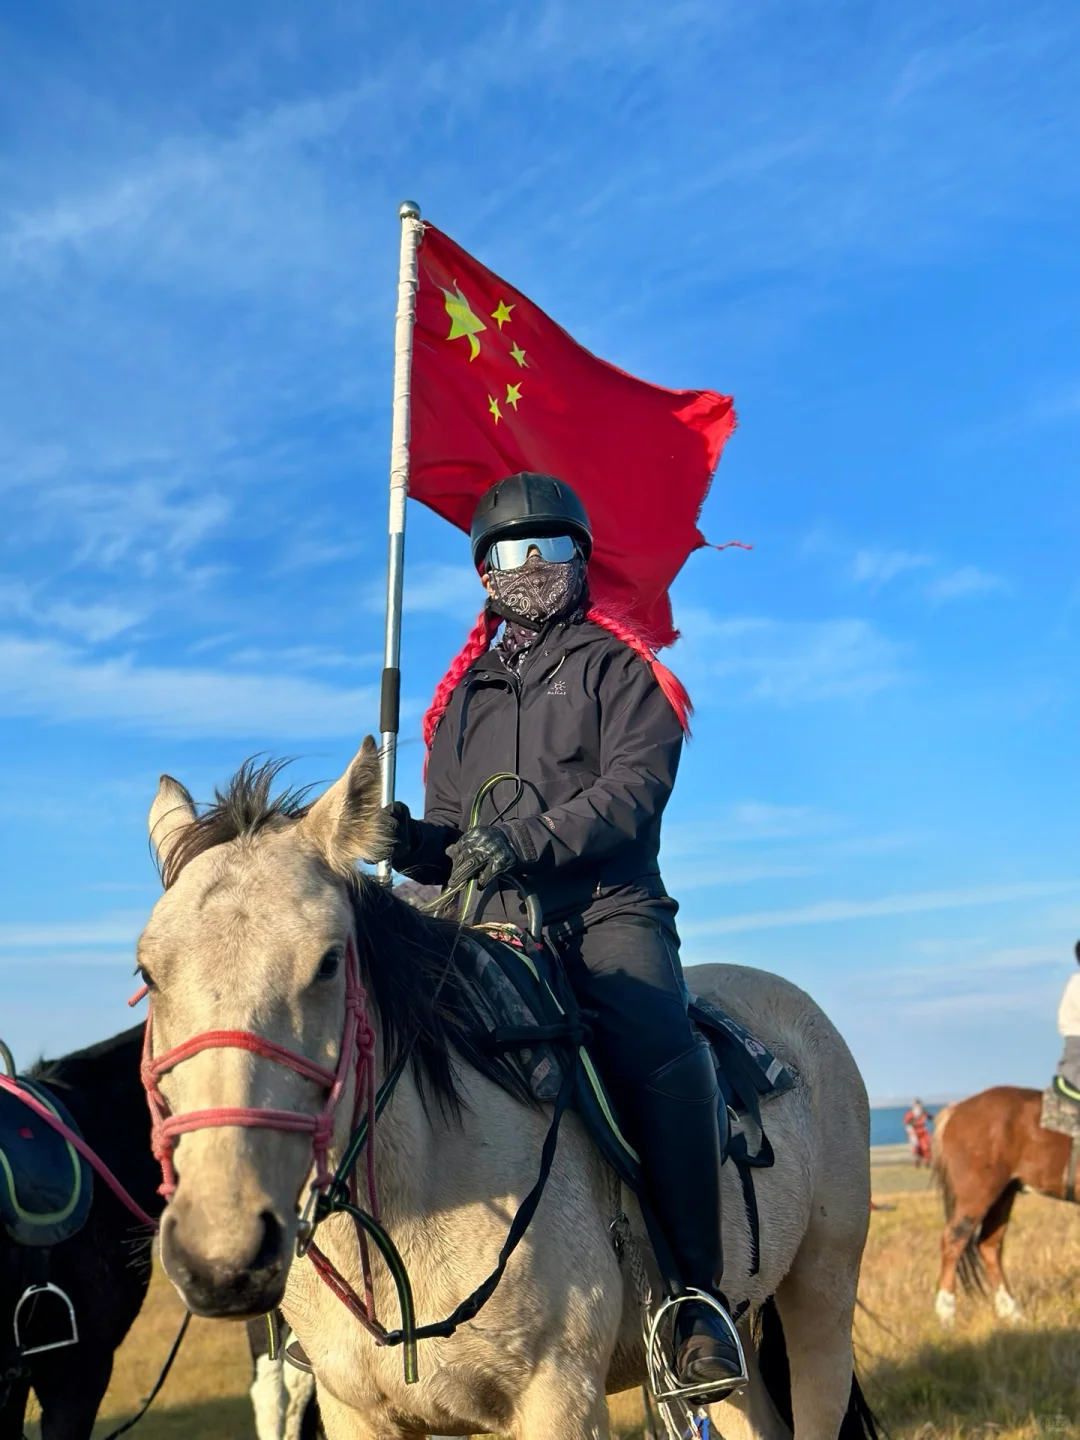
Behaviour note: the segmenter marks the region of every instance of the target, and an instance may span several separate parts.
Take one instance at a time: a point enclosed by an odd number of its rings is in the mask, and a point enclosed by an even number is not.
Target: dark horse
[[[99,1405],[109,1384],[115,1352],[141,1309],[151,1275],[151,1236],[104,1184],[97,1182],[88,1221],[78,1233],[49,1251],[48,1278],[71,1297],[78,1325],[79,1343],[20,1360],[14,1348],[13,1317],[15,1306],[32,1273],[35,1252],[15,1245],[0,1230],[0,1440],[20,1440],[29,1390],[32,1386],[42,1407],[41,1440],[90,1440]],[[156,1217],[164,1205],[157,1193],[161,1173],[150,1149],[150,1121],[139,1073],[144,1026],[140,1025],[89,1048],[34,1067],[31,1076],[53,1090],[73,1116],[87,1142],[144,1210]]]
[[[955,1320],[957,1272],[966,1290],[990,1291],[999,1318],[1013,1320],[1020,1318],[1020,1307],[1010,1291],[1002,1266],[1003,1244],[1015,1197],[1024,1187],[1055,1199],[1067,1199],[1071,1137],[1040,1127],[1042,1091],[998,1085],[943,1110],[937,1115],[933,1145],[933,1170],[944,1199],[946,1224],[942,1239],[942,1263],[936,1298],[936,1312],[944,1325]]]

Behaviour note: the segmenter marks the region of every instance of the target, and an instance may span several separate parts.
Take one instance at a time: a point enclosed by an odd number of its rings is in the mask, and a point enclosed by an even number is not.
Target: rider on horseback
[[[661,818],[675,780],[690,703],[681,685],[633,630],[591,605],[586,581],[593,536],[586,512],[571,488],[550,476],[526,472],[504,479],[480,498],[471,527],[472,555],[490,598],[465,647],[437,689],[423,729],[429,750],[424,821],[397,801],[394,869],[422,883],[488,885],[513,874],[539,895],[554,943],[583,1007],[592,1013],[597,1055],[643,1165],[651,1201],[673,1251],[683,1283],[718,1296],[723,1266],[717,1085],[710,1048],[690,1026],[674,916],[678,907],[663,887],[658,866]],[[702,1302],[688,1301],[677,1312],[675,1371],[682,1385],[722,1383],[740,1375],[740,1358],[718,1316]],[[521,921],[518,895],[498,888],[481,899],[485,920]]]
[[[1058,1065],[1054,1085],[1058,1093],[1073,1101],[1080,1101],[1080,974],[1074,973],[1067,983],[1058,1009],[1058,1029],[1063,1041],[1063,1053]],[[1080,963],[1080,940],[1075,947],[1076,960]]]

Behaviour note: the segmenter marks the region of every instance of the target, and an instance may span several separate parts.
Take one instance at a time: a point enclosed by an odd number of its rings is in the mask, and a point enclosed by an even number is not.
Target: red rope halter
[[[147,1017],[141,1074],[152,1118],[151,1145],[162,1168],[161,1194],[169,1201],[177,1188],[173,1154],[178,1136],[200,1129],[234,1126],[311,1134],[315,1175],[311,1189],[322,1192],[332,1180],[328,1156],[335,1114],[352,1071],[355,1076],[353,1129],[364,1105],[368,1114],[367,1177],[373,1212],[377,1217],[372,1138],[375,1115],[375,1034],[367,1018],[366,993],[360,984],[355,942],[350,936],[346,952],[345,1015],[337,1066],[334,1071],[255,1032],[240,1030],[210,1030],[194,1036],[155,1058],[152,1053],[152,1016]],[[162,1076],[199,1052],[219,1048],[237,1048],[282,1065],[322,1087],[328,1093],[320,1114],[258,1107],[217,1107],[172,1114],[158,1084]]]

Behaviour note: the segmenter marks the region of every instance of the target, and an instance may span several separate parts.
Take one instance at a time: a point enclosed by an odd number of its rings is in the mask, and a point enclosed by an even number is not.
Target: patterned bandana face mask
[[[525,565],[513,570],[491,570],[487,572],[494,598],[501,611],[531,628],[538,628],[547,621],[571,609],[578,599],[583,588],[584,566],[580,554],[566,562],[548,562],[534,556]]]

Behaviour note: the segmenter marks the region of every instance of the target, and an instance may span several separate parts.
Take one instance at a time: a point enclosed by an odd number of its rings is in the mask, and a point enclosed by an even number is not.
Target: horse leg
[[[777,1290],[775,1300],[782,1327],[789,1366],[793,1431],[798,1440],[835,1440],[847,1411],[854,1372],[852,1326],[856,1294],[858,1249],[852,1257],[848,1248],[832,1244],[811,1224],[789,1273]]]
[[[427,1433],[399,1426],[386,1418],[384,1414],[376,1418],[344,1404],[323,1387],[316,1383],[316,1391],[323,1431],[327,1440],[428,1440]]]
[[[1017,1189],[1011,1185],[998,1198],[990,1208],[982,1223],[978,1243],[979,1254],[985,1269],[993,1297],[994,1307],[998,1318],[1014,1322],[1022,1318],[1021,1308],[1009,1290],[1002,1266],[1003,1244]]]
[[[113,1353],[96,1353],[83,1347],[85,1340],[76,1348],[83,1351],[77,1358],[66,1349],[38,1357],[34,1370],[34,1388],[41,1406],[41,1440],[90,1440],[99,1405],[107,1390],[112,1371]]]
[[[976,1216],[963,1212],[958,1205],[952,1217],[945,1226],[941,1243],[941,1265],[935,1302],[935,1310],[941,1325],[949,1327],[955,1323],[956,1307],[956,1282],[957,1270],[961,1257],[975,1235],[979,1222]]]
[[[4,1379],[4,1371],[0,1369],[0,1440],[22,1440],[24,1433],[24,1422],[30,1387],[29,1380],[15,1379],[8,1381]]]
[[[512,1440],[549,1440],[553,1435],[562,1440],[609,1440],[610,1434],[606,1397],[602,1381],[598,1382],[596,1376],[567,1365],[564,1354],[559,1364],[555,1359],[541,1361],[518,1400],[511,1432]]]
[[[743,1390],[726,1400],[708,1407],[712,1430],[726,1440],[791,1440],[791,1430],[776,1409],[762,1376],[757,1352],[743,1326],[741,1328],[749,1382]]]

